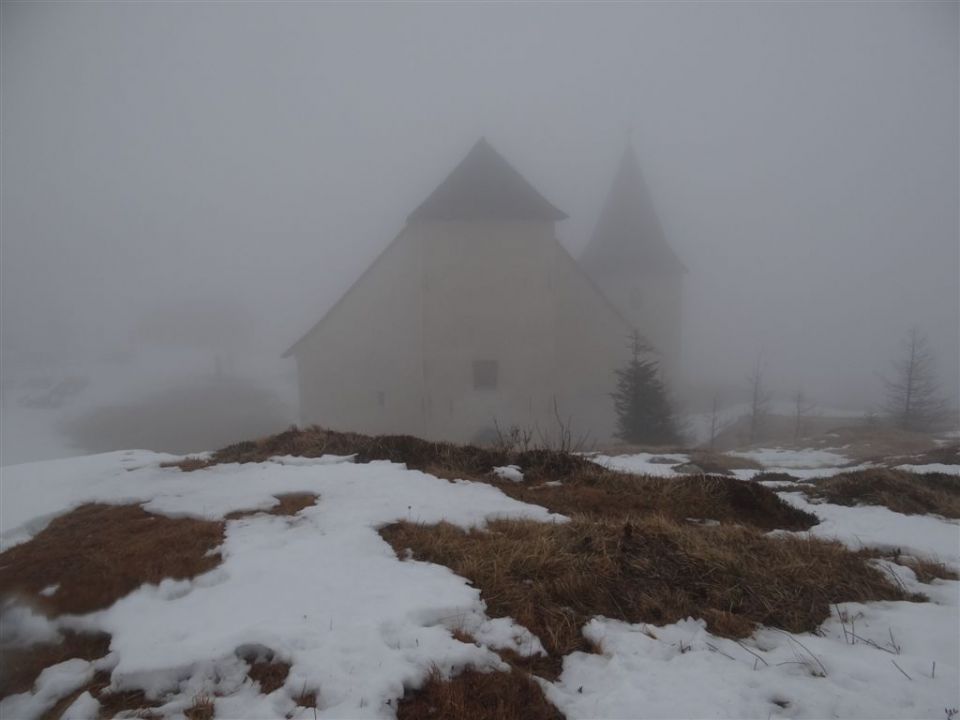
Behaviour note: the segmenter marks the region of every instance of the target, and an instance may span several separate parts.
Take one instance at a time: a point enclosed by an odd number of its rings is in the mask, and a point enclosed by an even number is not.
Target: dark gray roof
[[[654,268],[659,271],[685,272],[685,268],[667,242],[644,180],[633,148],[628,146],[622,158],[593,235],[581,258],[583,265],[597,278],[601,278],[607,270],[628,267]]]
[[[538,220],[554,222],[565,219],[567,215],[551,204],[496,151],[485,139],[481,138],[460,163],[421,205],[408,216],[408,222],[428,220]]]

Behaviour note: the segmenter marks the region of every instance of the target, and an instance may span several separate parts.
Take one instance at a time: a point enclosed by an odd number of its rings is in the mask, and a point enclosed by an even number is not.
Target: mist
[[[773,395],[785,398],[800,388],[817,403],[860,413],[876,407],[905,332],[918,325],[929,339],[942,389],[955,405],[960,381],[960,61],[956,2],[859,3],[494,4],[6,3],[2,6],[0,208],[4,409],[13,405],[32,374],[88,378],[89,410],[149,398],[202,377],[244,377],[271,398],[250,403],[271,411],[220,434],[153,447],[186,453],[278,428],[298,419],[296,366],[280,356],[326,313],[402,229],[407,217],[483,136],[569,219],[557,223],[557,238],[576,258],[588,243],[625,146],[633,144],[666,239],[685,266],[680,395],[693,405],[716,392],[739,398],[759,356]],[[37,459],[47,451],[14,448],[5,440],[10,462]],[[225,414],[240,419],[251,412],[231,407]],[[91,440],[86,450],[114,449]]]

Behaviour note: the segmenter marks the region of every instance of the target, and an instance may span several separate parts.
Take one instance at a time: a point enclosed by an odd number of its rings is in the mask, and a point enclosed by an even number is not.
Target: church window
[[[473,363],[473,384],[475,389],[496,389],[498,384],[498,361],[494,360],[475,360]]]
[[[385,407],[385,391],[377,391],[377,402],[379,407]]]

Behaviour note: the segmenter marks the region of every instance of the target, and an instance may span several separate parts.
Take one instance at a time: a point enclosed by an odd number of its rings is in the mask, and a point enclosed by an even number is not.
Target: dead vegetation
[[[248,677],[259,685],[262,693],[268,694],[284,686],[291,668],[291,664],[277,656],[273,651],[266,647],[258,645],[242,646],[237,649],[237,655],[249,665]]]
[[[564,655],[576,650],[590,650],[580,632],[584,623],[596,614],[635,623],[671,623],[690,616],[704,619],[713,633],[737,638],[749,635],[758,623],[794,632],[814,631],[828,616],[835,602],[924,598],[907,595],[866,559],[836,543],[796,537],[772,537],[746,527],[725,525],[709,526],[682,524],[661,516],[648,516],[635,521],[619,522],[580,519],[558,525],[526,521],[495,521],[485,530],[464,531],[449,524],[426,526],[402,522],[380,530],[401,558],[409,547],[416,559],[445,565],[478,586],[492,616],[508,616],[537,635],[553,660],[554,675]]]
[[[926,558],[905,555],[899,552],[890,552],[873,549],[866,549],[859,551],[867,557],[884,559],[906,567],[913,571],[918,581],[927,585],[937,579],[950,580],[960,580],[960,573],[948,567],[944,563]]]
[[[40,643],[25,647],[3,647],[3,662],[0,668],[0,698],[29,691],[43,669],[73,658],[92,660],[102,657],[109,651],[110,636],[103,633],[78,633],[65,630],[60,643]]]
[[[279,494],[274,496],[278,503],[269,509],[263,510],[242,510],[230,512],[223,517],[227,520],[233,520],[263,514],[278,516],[294,516],[304,509],[314,505],[320,499],[318,494],[306,492]]]
[[[215,713],[215,707],[214,700],[210,697],[206,695],[197,695],[190,706],[184,710],[184,716],[189,720],[212,720]]]
[[[448,479],[461,478],[492,483],[514,499],[537,504],[562,514],[580,513],[610,520],[661,513],[680,520],[690,518],[745,523],[764,529],[807,529],[817,522],[816,517],[788,505],[767,488],[726,477],[694,475],[681,478],[667,479],[627,474],[604,469],[581,455],[546,449],[518,450],[469,446],[427,441],[411,436],[373,436],[336,432],[313,427],[302,430],[292,428],[280,434],[233,445],[216,452],[209,460],[186,459],[178,465],[183,471],[228,462],[261,462],[278,455],[317,457],[327,454],[355,456],[357,461],[390,460]],[[524,483],[513,483],[494,476],[491,469],[506,465],[517,465],[524,474]],[[742,458],[724,459],[724,469],[743,466]],[[722,457],[704,454],[700,461],[719,463]],[[548,481],[561,481],[563,486],[547,485]]]
[[[594,465],[571,477],[561,485],[534,485],[504,482],[495,483],[504,493],[518,500],[540,505],[554,512],[569,515],[584,515],[594,519],[611,521],[648,516],[665,516],[681,522],[689,518],[730,523],[741,523],[768,530],[776,529],[801,530],[809,528],[818,522],[815,516],[787,504],[772,491],[761,485],[720,476],[688,476],[673,478],[628,475],[605,470]]]
[[[563,716],[546,698],[539,684],[527,674],[512,668],[510,672],[482,672],[467,670],[447,681],[437,669],[433,671],[422,688],[409,693],[398,703],[397,714],[398,720],[422,720],[426,718],[456,718],[460,720],[563,720]]]
[[[829,478],[821,479],[800,487],[808,496],[825,500],[830,503],[847,506],[860,505],[880,505],[902,514],[923,514],[934,513],[951,518],[960,518],[960,477],[937,473],[920,474],[885,468],[873,468],[864,470],[840,474]]]
[[[213,552],[223,541],[224,523],[186,518],[175,519],[148,513],[137,505],[117,505],[87,504],[57,518],[28,542],[12,547],[0,555],[0,584],[5,594],[27,596],[36,607],[49,615],[82,614],[105,608],[144,583],[158,583],[166,578],[186,579],[210,570],[220,564],[221,556]],[[58,585],[55,593],[40,595],[41,590]]]

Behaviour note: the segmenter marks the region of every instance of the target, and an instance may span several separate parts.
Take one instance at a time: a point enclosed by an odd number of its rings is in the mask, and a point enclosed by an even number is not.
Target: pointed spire
[[[587,268],[598,276],[613,268],[622,268],[625,263],[638,269],[654,269],[659,272],[664,271],[684,272],[685,268],[667,243],[639,165],[632,143],[628,142],[620,161],[615,178],[606,199],[598,222],[591,240],[583,254],[582,261]]]
[[[421,205],[408,216],[408,222],[428,220],[479,220],[488,219],[511,220],[539,220],[555,222],[568,217],[548,201],[487,142],[485,138],[481,138],[460,163]]]

